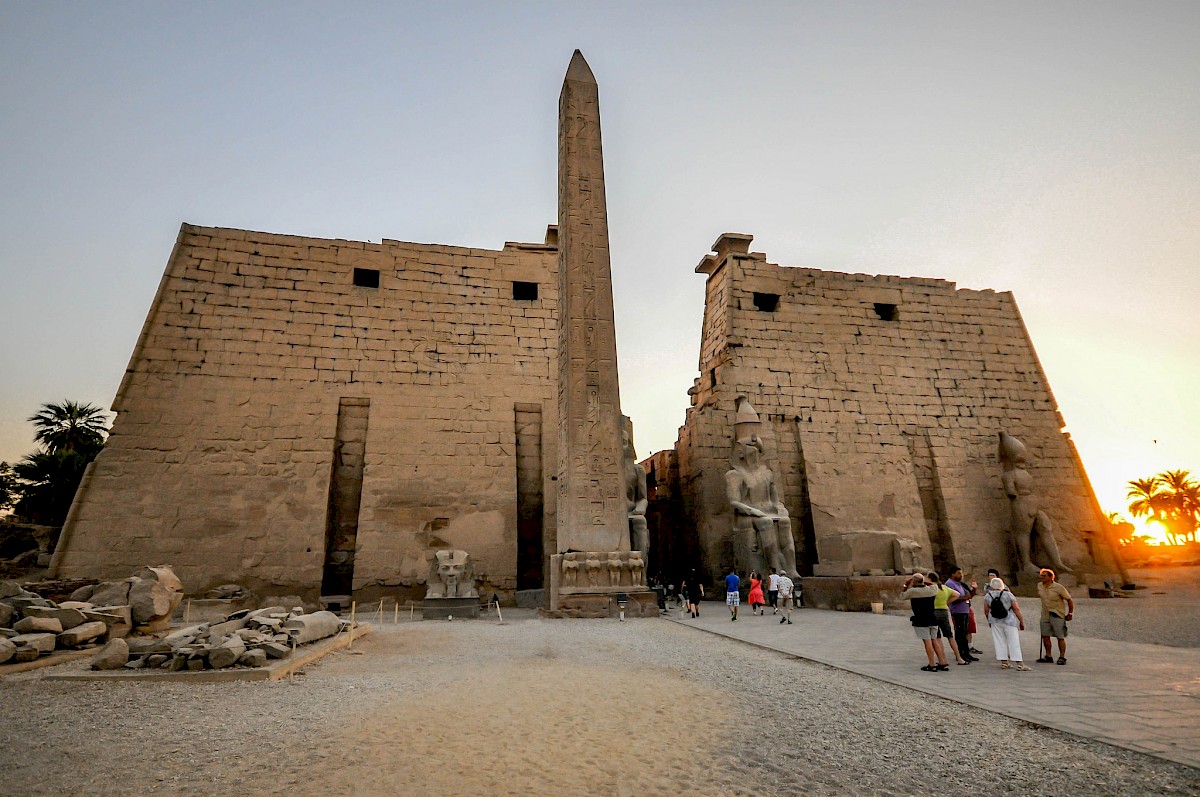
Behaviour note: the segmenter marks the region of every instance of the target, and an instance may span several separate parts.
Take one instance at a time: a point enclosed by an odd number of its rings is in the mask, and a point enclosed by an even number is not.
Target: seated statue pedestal
[[[658,616],[657,595],[646,586],[644,561],[640,551],[618,552],[570,552],[551,556],[550,612],[559,616],[572,617],[615,617],[619,614],[618,595],[626,595],[626,617]]]
[[[474,619],[480,617],[480,599],[476,597],[454,597],[432,598],[426,597],[422,603],[423,620],[446,620],[452,617],[456,619]]]
[[[804,607],[857,612],[868,612],[872,610],[871,603],[882,602],[885,609],[896,609],[907,608],[908,603],[899,599],[907,575],[852,575],[843,577],[829,576],[803,577],[800,582]]]

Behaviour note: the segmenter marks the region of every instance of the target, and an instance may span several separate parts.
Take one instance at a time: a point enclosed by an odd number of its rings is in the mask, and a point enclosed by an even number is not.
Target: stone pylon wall
[[[768,458],[792,516],[801,570],[817,562],[813,533],[865,529],[889,530],[917,540],[941,567],[954,562],[978,574],[992,565],[1007,573],[1015,566],[1007,533],[1009,505],[1002,486],[996,439],[1002,429],[1025,441],[1031,456],[1030,470],[1067,564],[1091,571],[1116,570],[1101,536],[1102,521],[1011,293],[960,289],[943,280],[850,274],[779,266],[748,250],[750,236],[723,236],[697,269],[708,278],[698,378],[676,448],[684,510],[698,537],[703,568],[715,579],[733,561],[729,538],[732,519],[724,494],[724,474],[729,468],[736,396],[747,395],[761,417]]]
[[[321,586],[339,403],[344,398],[369,400],[353,583],[357,593],[402,590],[424,581],[426,551],[441,547],[468,549],[491,590],[515,588],[517,537],[516,407],[540,407],[544,428],[555,429],[556,251],[554,245],[508,244],[500,251],[386,241],[374,244],[184,225],[113,407],[118,414],[110,439],[77,498],[53,565],[60,576],[122,577],[145,563],[171,562],[190,592],[233,581],[258,590],[315,595]],[[513,282],[536,285],[537,299],[513,299]],[[378,287],[355,286],[355,268],[367,283],[377,271]],[[555,444],[552,434],[542,441],[552,462]],[[546,508],[545,528],[554,529],[553,506]],[[555,494],[548,474],[542,494]]]

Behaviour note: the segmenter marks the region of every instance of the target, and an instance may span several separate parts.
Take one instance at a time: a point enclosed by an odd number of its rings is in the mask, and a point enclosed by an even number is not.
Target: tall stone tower
[[[644,565],[639,552],[631,554],[622,467],[621,420],[597,82],[582,54],[576,50],[564,80],[559,102],[558,277],[559,281],[558,458],[557,555],[552,559],[551,608],[583,614],[606,613],[611,595],[645,590]]]

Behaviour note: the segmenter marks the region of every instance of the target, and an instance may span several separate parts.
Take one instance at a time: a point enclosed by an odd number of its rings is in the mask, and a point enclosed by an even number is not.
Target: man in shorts
[[[791,614],[794,603],[794,595],[795,591],[794,582],[784,573],[780,573],[778,579],[778,586],[779,600],[782,604],[785,614],[780,620],[780,624],[786,623],[792,625]]]
[[[1058,641],[1059,656],[1056,664],[1066,665],[1066,650],[1067,624],[1073,617],[1074,604],[1069,592],[1062,584],[1057,582],[1055,571],[1044,567],[1039,572],[1038,594],[1041,601],[1041,634],[1043,655],[1036,660],[1040,663],[1053,663],[1051,636],[1055,637]]]
[[[731,612],[731,620],[736,622],[740,600],[739,588],[740,579],[736,572],[736,569],[731,567],[729,574],[725,577],[726,591],[726,602]]]
[[[773,608],[773,615],[778,614],[778,602],[779,590],[778,588],[779,576],[773,566],[770,570],[767,583],[768,592],[767,596],[769,605]]]

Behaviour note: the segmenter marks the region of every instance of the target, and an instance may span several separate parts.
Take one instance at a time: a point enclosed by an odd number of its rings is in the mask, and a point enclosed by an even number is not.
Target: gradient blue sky
[[[182,222],[358,240],[394,239],[497,248],[506,240],[539,241],[556,216],[556,98],[571,52],[582,48],[600,82],[623,404],[643,455],[673,445],[696,371],[704,279],[692,269],[721,231],[747,231],[772,262],[837,270],[945,278],[965,287],[1014,291],[1072,434],[1106,508],[1124,510],[1124,481],[1170,468],[1200,467],[1200,2],[808,3],[119,3],[8,2],[0,7],[0,459],[13,461],[33,449],[27,417],[44,402],[68,398],[109,406]]]

